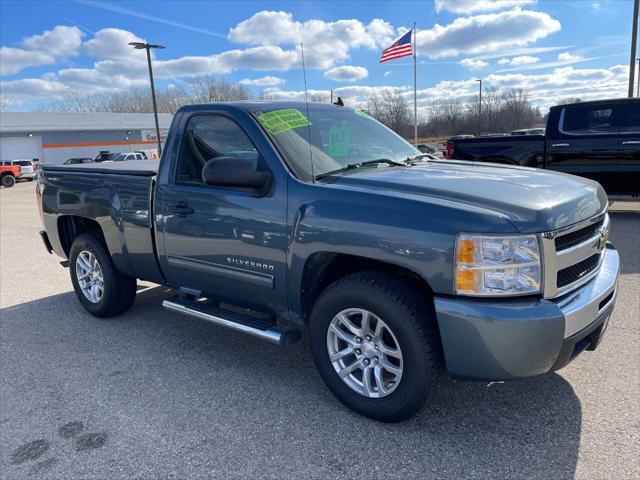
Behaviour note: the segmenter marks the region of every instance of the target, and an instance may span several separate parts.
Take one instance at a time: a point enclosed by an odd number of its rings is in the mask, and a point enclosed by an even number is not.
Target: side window
[[[627,133],[640,133],[640,103],[635,102],[631,102],[624,105],[621,110],[620,121],[620,131]]]
[[[577,107],[572,107],[564,109],[564,117],[562,126],[562,130],[568,133],[580,134],[601,133],[618,133],[619,129],[614,120],[616,113],[614,110],[617,106],[609,106],[605,107],[597,106],[581,106]]]
[[[257,165],[258,153],[251,141],[240,127],[233,121],[225,117],[217,115],[196,115],[189,120],[183,138],[178,162],[176,182],[184,184],[203,184],[202,175],[202,169],[205,163],[212,158],[221,156],[230,157],[242,157],[252,159]]]

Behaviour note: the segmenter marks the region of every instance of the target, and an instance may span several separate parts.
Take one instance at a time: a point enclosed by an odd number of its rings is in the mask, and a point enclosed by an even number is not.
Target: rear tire
[[[431,310],[424,299],[424,293],[412,287],[410,283],[393,276],[377,272],[365,272],[348,276],[333,283],[319,296],[312,310],[310,321],[310,340],[312,353],[316,367],[328,387],[343,404],[362,415],[384,422],[398,422],[410,418],[420,410],[435,390],[442,367],[442,362],[434,317],[429,319]],[[346,316],[359,310],[366,313],[348,318],[355,330],[341,327],[342,333],[346,333],[350,340],[343,340],[342,334],[336,342],[335,326]],[[349,368],[359,361],[361,365],[344,379],[337,373],[344,368]],[[387,332],[383,336],[373,332],[380,319]],[[365,383],[365,368],[382,367],[382,373],[373,371]],[[363,328],[362,323],[365,316],[370,319],[370,329]],[[353,352],[346,355],[336,362],[335,358],[351,348]],[[381,352],[393,352],[392,356],[380,355]],[[334,360],[330,359],[330,354],[334,354]]]
[[[135,300],[136,292],[136,279],[124,274],[117,269],[99,234],[93,233],[86,233],[77,237],[71,247],[69,258],[69,270],[76,295],[86,310],[94,316],[104,318],[118,315],[129,309]],[[93,290],[86,279],[97,282],[100,287]],[[87,264],[87,258],[89,262],[93,268],[89,268]]]
[[[7,175],[2,176],[1,183],[3,187],[8,188],[12,187],[15,185],[15,181],[16,181],[14,176],[10,174],[5,174]]]

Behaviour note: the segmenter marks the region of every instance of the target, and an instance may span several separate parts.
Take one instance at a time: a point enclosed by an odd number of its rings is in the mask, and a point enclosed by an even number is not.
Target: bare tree
[[[246,86],[233,83],[227,79],[217,79],[210,75],[208,76],[196,77],[186,82],[186,91],[191,100],[191,103],[205,103],[229,101],[245,100],[249,98],[249,91]]]
[[[565,97],[560,99],[557,104],[561,105],[562,104],[578,103],[582,102],[582,98],[577,96],[575,97]]]
[[[107,92],[90,95],[83,95],[79,93],[74,93],[63,98],[38,107],[39,111],[86,112],[146,113],[153,112],[150,90],[148,87],[136,86],[127,89]],[[175,113],[180,106],[187,104],[242,100],[249,99],[249,92],[246,86],[235,84],[226,79],[216,79],[211,76],[193,78],[183,85],[156,89],[158,111],[162,113]]]
[[[379,95],[375,94],[367,97],[365,109],[372,117],[378,120],[397,133],[401,134],[407,130],[410,123],[408,105],[402,95],[388,88]]]

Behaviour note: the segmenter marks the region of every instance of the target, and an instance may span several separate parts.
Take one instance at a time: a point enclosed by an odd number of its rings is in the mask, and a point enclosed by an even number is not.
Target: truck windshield
[[[306,109],[289,108],[264,110],[253,113],[275,143],[290,167],[300,179],[309,180],[330,172],[354,172],[360,170],[344,168],[350,165],[364,164],[373,160],[385,159],[391,162],[376,162],[366,164],[371,168],[388,168],[409,158],[421,154],[418,150],[392,131],[365,113],[345,107],[310,104],[308,118]],[[314,162],[312,169],[310,156]]]

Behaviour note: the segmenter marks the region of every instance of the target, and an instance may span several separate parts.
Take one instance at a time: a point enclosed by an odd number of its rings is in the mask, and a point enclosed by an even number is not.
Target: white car
[[[27,180],[31,181],[35,178],[36,174],[36,165],[33,160],[23,159],[17,159],[19,160],[3,161],[2,165],[6,166],[15,165],[20,167],[21,173],[19,179],[22,180]]]
[[[114,162],[120,161],[135,160],[144,160],[145,156],[140,152],[133,152],[129,153],[121,153],[115,156],[113,159]]]

